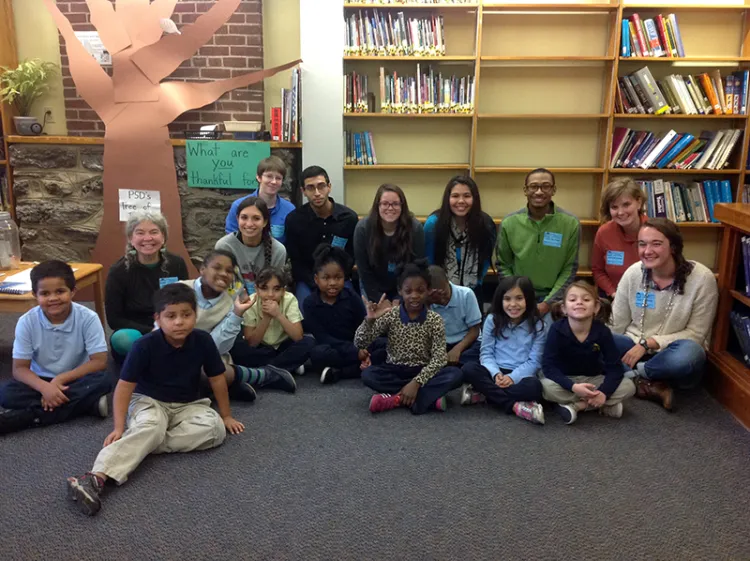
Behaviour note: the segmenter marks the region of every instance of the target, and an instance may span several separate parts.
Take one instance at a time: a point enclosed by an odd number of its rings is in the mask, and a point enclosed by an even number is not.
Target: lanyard
[[[642,285],[645,290],[643,301],[641,308],[641,313],[639,325],[639,329],[641,334],[641,339],[645,339],[644,327],[648,296],[650,288],[649,284],[646,280],[646,275],[645,271],[642,280]],[[671,311],[673,304],[675,293],[674,283],[671,289],[670,297],[668,301],[666,310],[662,317],[662,320],[655,334],[656,335],[660,334],[667,318]]]

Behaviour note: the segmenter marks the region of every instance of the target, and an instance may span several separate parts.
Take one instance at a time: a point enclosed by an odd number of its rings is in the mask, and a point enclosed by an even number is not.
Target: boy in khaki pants
[[[101,507],[99,496],[108,478],[121,485],[148,454],[179,452],[208,449],[222,444],[228,431],[233,434],[242,432],[245,425],[232,418],[224,373],[225,367],[211,336],[206,332],[194,329],[196,318],[196,301],[194,291],[184,284],[169,284],[157,292],[154,297],[155,321],[159,328],[136,341],[123,366],[113,399],[114,430],[108,435],[91,471],[80,477],[68,477],[68,495],[86,515],[95,515]],[[202,368],[206,373],[218,405],[219,413],[210,408],[210,399],[199,399]]]

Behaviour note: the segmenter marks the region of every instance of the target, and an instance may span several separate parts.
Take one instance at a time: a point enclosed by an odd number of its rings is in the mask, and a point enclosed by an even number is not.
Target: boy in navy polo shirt
[[[111,388],[110,376],[105,371],[107,364],[107,347],[103,327],[96,313],[72,301],[75,291],[74,271],[65,262],[50,260],[37,265],[30,273],[32,291],[39,304],[21,317],[16,326],[13,348],[13,380],[0,387],[0,404],[5,410],[0,410],[0,434],[28,428],[59,423],[83,415],[107,416],[107,395]]]
[[[225,234],[232,234],[239,230],[237,216],[240,205],[248,196],[256,196],[263,199],[267,206],[270,213],[271,236],[284,245],[286,241],[285,224],[286,218],[295,208],[294,204],[278,195],[278,192],[282,186],[286,175],[286,164],[278,156],[271,156],[260,161],[256,170],[256,179],[259,186],[257,190],[234,201],[231,206],[225,221]]]
[[[183,284],[170,284],[159,290],[154,296],[155,322],[159,328],[137,340],[126,358],[113,398],[114,429],[107,437],[91,471],[80,477],[68,477],[68,495],[86,515],[95,515],[101,507],[99,496],[108,478],[121,485],[148,454],[179,452],[208,449],[223,444],[227,431],[236,435],[244,430],[244,425],[232,417],[224,373],[225,367],[210,333],[194,329],[196,318],[196,300],[194,290]],[[220,413],[210,408],[210,399],[200,399],[201,369],[207,374]]]
[[[430,283],[430,295],[431,309],[439,314],[443,319],[445,326],[448,364],[467,364],[471,362],[479,363],[479,358],[481,342],[479,338],[481,332],[482,316],[475,293],[471,288],[456,285],[450,282],[444,269],[434,265],[429,267]]]

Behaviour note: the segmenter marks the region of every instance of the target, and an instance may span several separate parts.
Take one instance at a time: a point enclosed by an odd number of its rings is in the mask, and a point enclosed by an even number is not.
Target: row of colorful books
[[[735,310],[730,313],[730,321],[738,341],[743,359],[746,365],[750,366],[750,317],[745,313],[741,313]],[[746,243],[744,236],[742,239],[743,256],[745,261],[745,274],[747,279],[750,275],[750,268],[748,268],[748,261],[750,261],[750,243]],[[750,282],[748,284],[746,295],[750,295]]]
[[[348,56],[443,56],[446,52],[443,16],[439,15],[427,17],[406,17],[403,11],[382,13],[376,9],[355,12],[346,18],[346,26],[344,54]]]
[[[714,205],[718,203],[733,202],[730,180],[713,180],[695,181],[688,183],[666,181],[662,179],[647,180],[636,181],[644,194],[647,205],[647,215],[651,218],[660,217],[667,218],[675,222],[719,222],[714,217]]]
[[[719,70],[694,75],[669,75],[660,80],[655,80],[648,67],[644,67],[629,75],[618,78],[615,105],[616,112],[630,114],[707,114],[747,114],[748,106],[748,84],[750,80],[750,71],[739,71],[722,78]]]
[[[345,158],[346,165],[374,165],[378,164],[372,132],[368,131],[362,132],[356,132],[344,131]]]
[[[733,149],[737,145],[742,133],[741,129],[728,129],[716,131],[703,131],[697,139],[691,133],[679,133],[673,130],[663,133],[633,130],[625,127],[616,127],[614,131],[610,164],[611,168],[702,169],[720,170],[726,166]]]
[[[290,142],[299,142],[301,139],[302,105],[301,88],[301,72],[299,68],[292,69],[291,88],[282,88],[281,93],[281,107],[272,107],[271,112],[271,136],[273,141]]]
[[[621,46],[621,57],[686,57],[675,13],[665,17],[660,14],[653,18],[642,20],[638,14],[634,13],[628,18],[623,18],[622,23]]]

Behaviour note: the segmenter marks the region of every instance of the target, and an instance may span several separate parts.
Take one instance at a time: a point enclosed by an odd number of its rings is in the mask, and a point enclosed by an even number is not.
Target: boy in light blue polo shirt
[[[472,289],[449,282],[445,269],[434,265],[429,267],[431,309],[440,315],[444,320],[449,364],[466,364],[479,361],[482,316],[475,293]]]
[[[0,435],[22,429],[59,423],[83,415],[107,416],[107,395],[111,388],[111,381],[107,371],[107,347],[103,327],[96,313],[72,301],[75,291],[75,279],[73,271],[69,265],[61,261],[49,260],[38,265],[30,272],[32,291],[39,305],[26,313],[17,321],[13,351],[13,379],[0,387]]]

